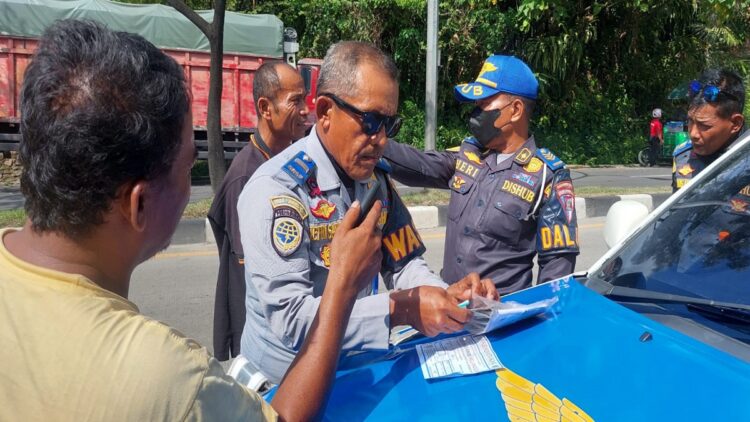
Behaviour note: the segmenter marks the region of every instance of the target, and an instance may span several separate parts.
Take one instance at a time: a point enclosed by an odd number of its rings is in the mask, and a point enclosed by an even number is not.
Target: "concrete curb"
[[[575,201],[575,205],[578,219],[605,216],[612,204],[620,200],[632,200],[640,202],[647,206],[650,212],[671,196],[667,193],[661,194],[642,194],[607,196],[583,198],[578,196]],[[203,243],[216,244],[208,219],[191,219],[180,221],[172,240],[172,244],[180,244]],[[417,229],[427,229],[446,226],[448,205],[439,205],[437,206],[420,206],[408,207]]]

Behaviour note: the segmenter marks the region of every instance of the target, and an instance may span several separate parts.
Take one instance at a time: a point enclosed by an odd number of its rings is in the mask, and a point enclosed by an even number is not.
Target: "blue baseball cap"
[[[536,100],[538,93],[538,81],[527,64],[514,56],[492,55],[485,61],[475,82],[457,85],[453,90],[458,101],[471,102],[486,98],[502,92]]]

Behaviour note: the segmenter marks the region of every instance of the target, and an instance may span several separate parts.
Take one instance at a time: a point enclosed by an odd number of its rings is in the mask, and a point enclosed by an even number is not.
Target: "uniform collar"
[[[338,177],[335,169],[324,148],[321,143],[316,131],[317,125],[315,125],[308,136],[307,145],[307,152],[318,168],[316,179],[318,185],[321,190],[326,191],[335,189],[341,187],[341,182]]]
[[[498,164],[497,161],[497,152],[494,152],[484,160],[488,165],[491,172],[495,172],[505,170],[511,167],[514,162],[523,165],[527,164],[533,157],[537,149],[533,135],[531,135],[524,143],[514,154],[515,154],[512,159],[507,159]]]
[[[259,130],[257,130],[250,134],[251,141],[258,151],[264,156],[266,160],[270,159],[273,155],[270,149],[265,142],[262,137]]]

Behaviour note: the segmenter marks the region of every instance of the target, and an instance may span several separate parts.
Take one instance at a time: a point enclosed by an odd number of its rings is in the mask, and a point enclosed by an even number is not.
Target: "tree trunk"
[[[223,40],[226,0],[214,0],[214,13],[213,20],[210,24],[189,7],[183,0],[166,0],[170,5],[180,12],[201,30],[209,41],[210,49],[210,69],[209,92],[207,116],[208,159],[209,173],[212,189],[216,193],[226,174],[226,163],[224,158],[223,137],[221,125],[221,97],[223,85],[222,75],[223,53]]]
[[[209,173],[212,190],[216,193],[226,174],[226,162],[224,156],[223,137],[221,123],[221,95],[223,87],[222,72],[223,50],[223,36],[215,36],[210,40],[211,52],[209,92],[207,115],[208,159]],[[218,14],[215,11],[214,20],[212,24],[212,34],[216,34]]]

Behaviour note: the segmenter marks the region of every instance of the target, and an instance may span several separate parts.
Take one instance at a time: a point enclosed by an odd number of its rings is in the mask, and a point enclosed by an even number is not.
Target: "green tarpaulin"
[[[201,31],[179,12],[169,6],[159,5],[137,5],[98,0],[0,0],[0,34],[36,38],[40,36],[46,28],[56,20],[69,18],[94,20],[105,24],[112,29],[137,33],[159,47],[209,51],[209,42]],[[250,15],[231,12],[227,12],[225,17],[224,48],[225,53],[243,53],[258,56],[279,58],[283,57],[283,23],[274,15]],[[210,22],[213,18],[213,11],[197,11],[203,18]]]

